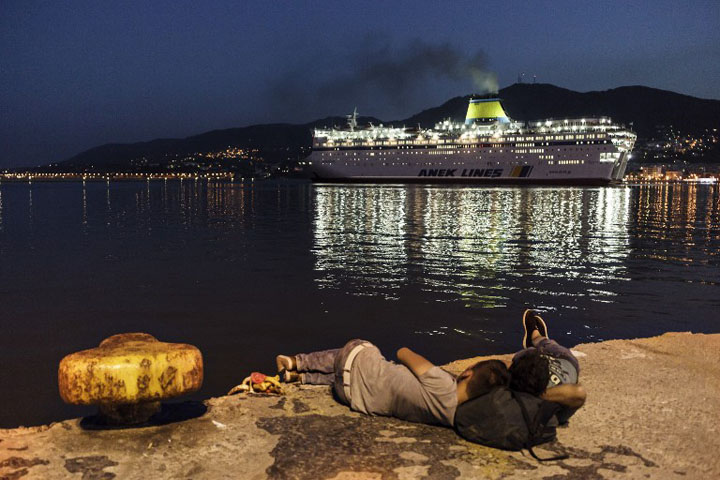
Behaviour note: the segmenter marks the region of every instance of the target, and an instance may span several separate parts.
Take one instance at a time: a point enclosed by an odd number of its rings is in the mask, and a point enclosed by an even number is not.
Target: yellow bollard
[[[160,401],[196,391],[201,387],[203,379],[203,362],[201,352],[193,345],[160,342],[151,335],[143,333],[126,333],[112,336],[102,341],[98,347],[70,354],[61,360],[58,372],[59,394],[66,403],[81,405],[98,405],[107,422],[114,424],[124,424],[143,423],[160,409]]]

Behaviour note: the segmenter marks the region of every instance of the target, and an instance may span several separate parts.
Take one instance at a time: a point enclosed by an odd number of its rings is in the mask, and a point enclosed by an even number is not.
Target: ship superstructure
[[[508,117],[499,99],[494,96],[471,97],[464,124],[447,120],[430,129],[378,125],[358,126],[357,111],[348,116],[348,125],[343,128],[316,129],[313,138],[313,152],[308,158],[308,170],[313,180],[328,182],[399,182],[445,183],[460,182],[474,183],[581,184],[606,184],[622,180],[637,135],[606,117],[567,119],[553,119],[531,122],[517,122]]]

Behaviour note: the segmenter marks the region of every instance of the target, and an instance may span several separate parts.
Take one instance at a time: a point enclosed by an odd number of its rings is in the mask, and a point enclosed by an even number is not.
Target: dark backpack
[[[558,422],[555,414],[560,409],[560,405],[526,393],[513,391],[506,387],[497,387],[488,393],[459,405],[455,415],[455,428],[462,437],[470,441],[491,447],[508,450],[517,450],[528,449],[533,457],[540,461],[565,459],[567,455],[543,459],[537,457],[531,447],[555,440]]]

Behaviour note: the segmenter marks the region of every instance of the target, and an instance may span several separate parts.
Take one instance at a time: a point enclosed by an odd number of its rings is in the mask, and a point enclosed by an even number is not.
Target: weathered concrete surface
[[[588,391],[588,404],[571,419],[570,427],[558,431],[558,442],[539,452],[569,452],[571,459],[542,466],[525,453],[499,451],[464,442],[450,429],[413,424],[386,418],[371,418],[356,414],[333,401],[325,387],[295,387],[285,397],[242,395],[209,399],[207,412],[198,418],[159,426],[121,430],[86,430],[77,419],[37,428],[0,430],[0,479],[113,479],[156,478],[331,479],[506,478],[581,479],[606,478],[720,478],[720,335],[673,333],[649,339],[612,341],[576,346],[582,370],[581,379]],[[454,362],[447,368],[457,372],[477,359]]]

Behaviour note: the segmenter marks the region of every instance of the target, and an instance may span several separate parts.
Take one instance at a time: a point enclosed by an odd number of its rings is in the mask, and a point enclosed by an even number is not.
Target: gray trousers
[[[513,358],[513,361],[532,351],[537,349],[542,354],[558,358],[562,358],[568,360],[575,368],[579,376],[580,369],[579,364],[576,358],[569,349],[559,344],[555,341],[547,338],[544,338],[539,341],[537,347],[530,347],[516,353]]]
[[[353,339],[348,342],[341,348],[332,349],[308,353],[301,353],[295,355],[297,366],[297,371],[303,374],[301,378],[303,384],[324,385],[332,385],[335,393],[342,403],[350,406],[350,399],[346,398],[343,386],[343,368],[350,352],[358,345],[362,343],[370,343],[361,339]]]

